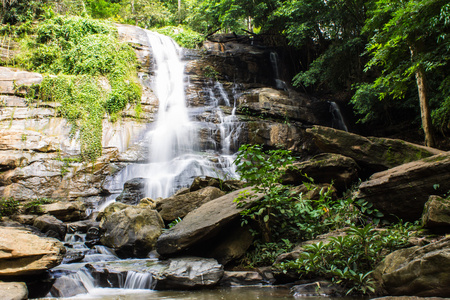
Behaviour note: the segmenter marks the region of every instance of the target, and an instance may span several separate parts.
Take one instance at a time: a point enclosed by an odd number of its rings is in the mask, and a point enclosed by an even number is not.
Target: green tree
[[[435,142],[432,124],[430,104],[430,92],[427,82],[429,78],[433,78],[433,84],[437,84],[442,93],[446,94],[446,88],[444,83],[449,81],[449,74],[446,69],[450,56],[450,44],[448,37],[450,26],[450,5],[447,0],[378,0],[375,6],[370,12],[370,17],[366,23],[365,30],[371,37],[366,49],[371,56],[371,60],[366,64],[366,70],[375,68],[381,70],[380,74],[373,83],[359,88],[370,89],[381,99],[387,96],[395,98],[403,98],[411,91],[411,87],[416,86],[420,106],[422,125],[425,136],[425,145],[434,146]],[[438,104],[442,111],[449,113],[445,108],[449,101],[447,95],[445,100]],[[355,97],[354,102],[359,100]],[[445,116],[440,117],[445,120]]]
[[[295,86],[314,87],[315,91],[323,90],[328,91],[350,90],[351,84],[362,79],[363,64],[361,58],[361,54],[364,50],[366,39],[361,33],[367,17],[366,12],[373,1],[360,0],[290,0],[283,3],[273,15],[273,23],[284,24],[284,33],[288,39],[290,44],[296,47],[305,49],[307,57],[304,70],[296,75],[293,82]]]

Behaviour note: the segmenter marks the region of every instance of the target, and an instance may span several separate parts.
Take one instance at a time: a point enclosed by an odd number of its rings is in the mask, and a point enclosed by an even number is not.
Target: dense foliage
[[[354,202],[350,197],[336,198],[331,187],[318,187],[312,183],[312,178],[303,183],[309,192],[319,188],[318,197],[309,198],[307,193],[295,193],[295,188],[282,184],[282,178],[294,159],[287,150],[273,150],[265,151],[258,145],[243,145],[236,160],[238,171],[251,187],[255,194],[260,193],[264,196],[255,200],[242,211],[242,225],[250,226],[255,237],[254,250],[246,254],[242,263],[249,266],[271,265],[279,255],[288,251],[299,242],[315,238],[317,235],[348,226],[347,234],[343,236],[333,237],[328,241],[306,246],[299,259],[283,263],[277,267],[283,272],[296,271],[301,278],[318,276],[331,279],[347,288],[349,293],[367,293],[374,292],[374,285],[370,275],[375,267],[387,253],[405,246],[412,231],[412,226],[400,224],[380,229],[376,228],[379,220],[383,215],[364,201]],[[242,194],[235,201],[239,207],[250,203],[252,193],[247,192]]]
[[[119,113],[129,105],[134,105],[139,112],[141,93],[141,86],[138,81],[136,69],[137,61],[133,49],[127,44],[119,42],[115,26],[111,23],[83,17],[56,15],[44,20],[33,26],[27,27],[26,31],[14,32],[22,37],[22,50],[12,63],[15,66],[21,66],[27,69],[47,74],[34,96],[40,100],[60,103],[59,112],[64,117],[72,124],[73,134],[79,137],[82,157],[86,160],[93,160],[102,154],[102,122],[106,112],[113,122],[119,117]]]
[[[85,0],[3,0],[0,12],[2,23],[23,25],[32,20],[47,18],[53,14],[89,15],[96,18],[107,18],[117,22],[137,25],[147,28],[165,28],[158,31],[172,36],[184,47],[195,47],[209,34],[216,32],[257,33],[266,41],[284,46],[286,41],[303,55],[292,55],[288,63],[296,74],[292,74],[292,85],[302,90],[323,97],[350,102],[361,123],[367,123],[372,128],[388,128],[393,125],[417,129],[421,127],[424,132],[426,145],[434,145],[435,133],[447,134],[450,130],[450,108],[449,69],[450,47],[448,35],[450,28],[450,4],[445,0],[273,0],[266,1],[258,0],[249,1],[239,0],[103,0],[99,1]],[[43,47],[40,59],[52,59],[57,47]]]

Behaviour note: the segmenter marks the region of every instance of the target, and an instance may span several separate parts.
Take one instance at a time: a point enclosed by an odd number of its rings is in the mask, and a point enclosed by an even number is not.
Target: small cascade
[[[156,281],[150,273],[141,273],[132,271],[128,271],[127,274],[125,282],[121,288],[128,289],[152,289],[156,286]]]
[[[279,58],[277,53],[275,52],[271,52],[270,55],[270,59],[273,71],[274,71],[274,75],[275,85],[277,89],[283,90],[287,90],[287,86],[286,82],[280,79],[279,64]]]
[[[348,129],[346,125],[342,114],[339,107],[336,102],[330,102],[330,112],[332,116],[332,127],[338,129],[346,131],[348,131]]]

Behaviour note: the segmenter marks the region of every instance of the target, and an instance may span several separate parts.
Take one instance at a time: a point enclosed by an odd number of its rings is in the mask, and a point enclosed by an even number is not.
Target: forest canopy
[[[179,41],[184,41],[192,47],[198,45],[202,39],[213,33],[233,32],[268,39],[274,36],[272,46],[289,47],[302,55],[293,55],[289,64],[296,66],[296,73],[290,78],[292,86],[321,98],[342,100],[351,105],[360,122],[381,127],[398,126],[405,124],[423,129],[426,145],[435,146],[435,134],[444,135],[450,133],[450,72],[448,66],[450,58],[450,3],[446,0],[228,0],[33,0],[2,0],[0,15],[2,23],[2,35],[7,34],[5,28],[12,25],[25,27],[33,22],[50,18],[57,14],[81,15],[136,25],[146,28],[179,28],[175,31],[185,31],[187,37],[179,37]],[[165,29],[164,33],[170,33],[171,29]]]

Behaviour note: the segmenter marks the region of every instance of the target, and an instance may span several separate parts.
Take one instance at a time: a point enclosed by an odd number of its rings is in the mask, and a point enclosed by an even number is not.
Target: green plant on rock
[[[0,200],[0,218],[7,216],[10,216],[18,212],[19,208],[19,202],[17,201],[13,198],[12,197],[8,198],[2,197]]]
[[[187,27],[179,25],[180,26],[168,26],[156,29],[157,32],[172,37],[181,47],[190,49],[197,48],[205,39],[205,37],[199,33]]]
[[[416,226],[408,223],[403,224],[401,223],[384,230],[378,230],[371,225],[361,226],[351,226],[347,231],[345,236],[330,237],[328,241],[304,246],[303,251],[297,260],[280,263],[277,267],[284,272],[288,270],[294,270],[299,274],[300,278],[305,278],[318,276],[331,279],[336,283],[344,286],[348,290],[347,294],[366,294],[375,292],[374,281],[371,276],[372,271],[385,255],[408,244],[408,240]]]
[[[44,101],[53,101],[61,103],[59,110],[60,114],[72,124],[72,132],[80,139],[81,157],[87,161],[93,161],[102,154],[102,125],[105,114],[109,114],[111,121],[117,120],[120,112],[130,105],[140,106],[141,88],[136,74],[137,60],[134,51],[129,45],[119,42],[117,38],[117,30],[111,23],[80,17],[69,17],[57,16],[38,24],[36,30],[36,38],[28,42],[28,51],[20,58],[21,64],[27,68],[50,74],[45,77],[40,87],[39,98]]]
[[[33,199],[24,204],[23,207],[24,212],[30,214],[39,214],[43,213],[43,210],[41,206],[44,204],[49,204],[55,202],[55,200],[47,198],[43,197],[45,198],[39,198]]]

